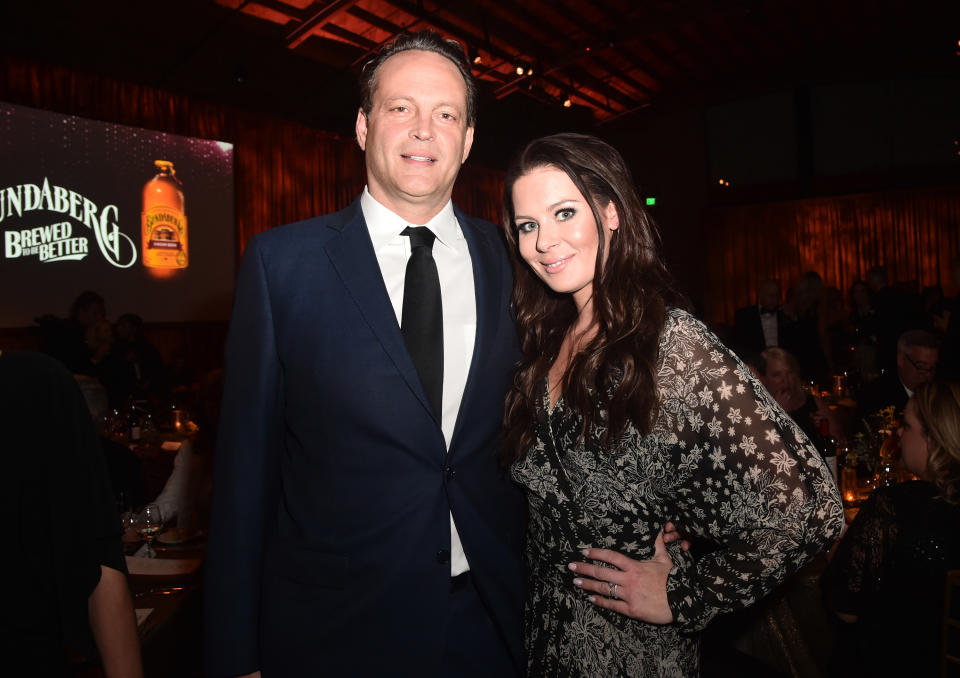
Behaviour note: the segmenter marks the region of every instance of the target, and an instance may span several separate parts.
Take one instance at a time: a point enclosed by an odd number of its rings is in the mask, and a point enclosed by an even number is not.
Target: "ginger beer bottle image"
[[[184,197],[180,180],[176,177],[173,163],[165,160],[155,160],[157,174],[144,185],[143,192],[142,225],[142,260],[145,266],[157,273],[172,273],[177,269],[185,269],[189,264],[187,222],[184,207]]]

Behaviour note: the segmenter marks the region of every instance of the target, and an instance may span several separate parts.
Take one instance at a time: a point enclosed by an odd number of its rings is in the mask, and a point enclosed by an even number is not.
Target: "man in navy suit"
[[[513,279],[500,234],[495,225],[468,217],[452,205],[450,192],[473,141],[476,92],[462,48],[429,31],[397,38],[364,68],[356,133],[366,157],[367,188],[346,210],[261,233],[249,242],[239,274],[229,338],[206,579],[206,654],[208,675],[319,676],[505,676],[522,674],[525,665],[522,644],[524,497],[496,462],[504,399],[520,351],[508,309]],[[434,397],[405,343],[405,271],[412,247],[409,226],[428,228],[442,296],[442,348],[437,352],[443,392]]]

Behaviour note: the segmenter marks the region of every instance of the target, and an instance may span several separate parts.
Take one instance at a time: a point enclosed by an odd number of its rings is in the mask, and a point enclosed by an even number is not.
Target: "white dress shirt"
[[[774,312],[764,314],[759,306],[761,327],[764,337],[766,347],[771,347],[778,346],[778,314]]]
[[[399,234],[408,226],[426,226],[437,236],[433,246],[433,255],[437,265],[442,296],[444,354],[441,427],[448,450],[456,422],[473,354],[476,330],[476,305],[471,257],[467,244],[450,202],[427,224],[411,224],[378,202],[365,187],[360,203],[381,272],[399,325],[401,321],[406,267],[411,251],[409,237]],[[469,566],[451,513],[451,577],[467,571]]]

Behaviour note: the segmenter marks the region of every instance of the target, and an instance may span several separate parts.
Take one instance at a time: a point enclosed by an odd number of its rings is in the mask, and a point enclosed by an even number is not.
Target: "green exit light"
[[[645,202],[646,206],[655,206],[656,204],[656,198],[654,197],[646,197]]]

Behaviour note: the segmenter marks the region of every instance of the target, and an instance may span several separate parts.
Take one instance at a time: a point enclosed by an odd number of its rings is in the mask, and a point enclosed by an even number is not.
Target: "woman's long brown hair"
[[[516,180],[537,168],[552,167],[564,172],[588,202],[596,220],[599,242],[593,288],[593,305],[598,332],[573,356],[562,381],[565,405],[582,417],[581,440],[593,433],[605,411],[604,443],[620,436],[629,421],[646,435],[657,415],[656,367],[659,343],[668,304],[680,301],[671,289],[670,278],[659,255],[659,237],[652,220],[643,207],[626,164],[618,151],[596,137],[577,134],[558,134],[531,141],[512,162],[505,179],[504,214],[507,237],[514,266],[515,280],[512,309],[518,324],[523,360],[517,371],[505,406],[505,438],[501,459],[508,464],[523,458],[536,440],[537,404],[545,394],[545,379],[560,350],[564,337],[577,322],[577,311],[570,295],[554,294],[519,256],[512,192]],[[620,227],[611,235],[607,260],[601,212],[612,201],[617,211]]]

